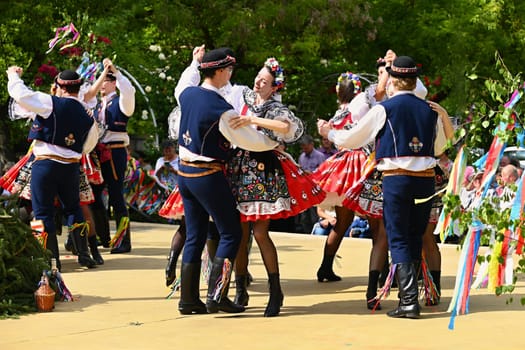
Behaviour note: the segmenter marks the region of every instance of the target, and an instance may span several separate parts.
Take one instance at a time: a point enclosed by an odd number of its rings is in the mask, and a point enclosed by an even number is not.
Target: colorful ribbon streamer
[[[75,27],[72,21],[70,24],[59,28],[55,28],[55,37],[49,41],[49,48],[46,52],[47,55],[52,51],[57,44],[67,39],[68,36],[72,34],[72,38],[67,40],[60,48],[59,51],[61,51],[65,49],[76,45],[79,41],[80,37],[80,33]]]

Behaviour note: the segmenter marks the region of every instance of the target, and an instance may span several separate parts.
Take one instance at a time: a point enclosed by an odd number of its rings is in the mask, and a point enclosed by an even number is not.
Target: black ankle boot
[[[335,255],[328,255],[326,253],[323,257],[323,260],[321,265],[317,272],[317,276],[318,282],[324,282],[325,280],[328,282],[341,281],[341,277],[336,275],[333,271],[333,263]]]
[[[176,266],[179,254],[177,254],[175,250],[171,249],[169,253],[168,260],[168,262],[165,268],[166,287],[167,286],[168,287],[173,284],[174,281],[175,283],[176,277]]]
[[[89,254],[88,249],[87,232],[87,228],[85,222],[80,224],[74,224],[72,229],[70,231],[73,243],[78,254],[78,263],[82,266],[90,268],[96,267],[96,263]]]
[[[179,312],[184,315],[195,314],[206,314],[207,312],[206,306],[200,299],[199,290],[201,263],[183,263],[181,269],[181,296],[178,307]]]
[[[236,276],[235,282],[236,286],[236,294],[233,302],[239,305],[246,306],[248,305],[249,297],[247,290],[247,286],[248,276],[246,275],[238,275],[240,276]]]
[[[88,236],[89,250],[90,248],[91,255],[93,259],[96,263],[98,265],[102,265],[104,264],[104,260],[100,254],[99,250],[98,249],[98,245],[96,235],[91,235],[93,236]]]
[[[231,272],[232,262],[225,258],[215,257],[214,259],[209,278],[206,306],[208,313],[216,313],[219,311],[230,313],[237,313],[244,312],[245,310],[244,306],[233,303],[228,297],[229,285]],[[231,265],[225,269],[229,272],[223,274],[223,266],[226,264]]]
[[[395,309],[387,313],[388,316],[396,318],[406,317],[407,318],[420,318],[420,307],[418,301],[418,287],[416,271],[412,263],[399,263],[396,267],[396,276],[398,283],[400,301],[399,302],[399,306]]]
[[[370,270],[369,273],[368,282],[368,286],[366,294],[367,308],[370,310],[381,310],[381,304],[376,300],[377,292],[378,282],[380,275],[380,271],[376,270]]]
[[[280,312],[280,309],[283,303],[284,295],[283,295],[280,283],[280,278],[279,273],[270,273],[269,276],[269,293],[270,295],[268,303],[264,313],[264,317],[271,317],[278,316]]]

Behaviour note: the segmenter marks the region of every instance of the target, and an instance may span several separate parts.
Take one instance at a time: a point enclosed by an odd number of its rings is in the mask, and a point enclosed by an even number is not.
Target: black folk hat
[[[390,67],[386,67],[387,72],[393,77],[402,78],[416,78],[419,74],[419,70],[415,62],[411,57],[407,56],[400,56],[395,59]]]
[[[205,70],[213,70],[230,66],[236,64],[236,59],[232,56],[233,52],[230,48],[220,48],[218,49],[211,50],[205,53],[198,69],[202,71]]]
[[[56,78],[56,83],[61,86],[72,85],[81,85],[82,83],[82,79],[79,74],[74,71],[70,70],[63,70],[65,71],[60,72],[58,76]]]

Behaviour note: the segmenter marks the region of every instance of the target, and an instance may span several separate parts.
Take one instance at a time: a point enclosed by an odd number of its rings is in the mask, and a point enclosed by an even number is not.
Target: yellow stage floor
[[[525,349],[521,331],[525,315],[525,307],[518,302],[525,295],[525,284],[521,275],[513,296],[515,302],[507,304],[509,296],[496,297],[485,290],[472,291],[469,315],[457,317],[455,330],[448,330],[450,314],[446,312],[454,284],[459,252],[454,244],[441,246],[443,264],[442,279],[443,293],[442,304],[436,307],[423,307],[421,320],[390,319],[385,313],[397,305],[396,290],[382,304],[384,309],[373,314],[366,309],[365,298],[370,240],[345,238],[339,252],[341,258],[336,263],[335,272],[344,278],[340,283],[318,283],[315,276],[321,258],[325,237],[298,234],[272,233],[279,255],[283,290],[285,295],[281,316],[273,318],[262,317],[267,297],[266,275],[258,249],[254,247],[250,256],[250,270],[255,280],[249,288],[250,304],[246,312],[235,315],[223,314],[182,316],[177,312],[178,295],[170,300],[165,299],[169,291],[164,285],[164,268],[171,238],[176,226],[132,222],[133,249],[130,254],[110,255],[108,249],[102,249],[106,264],[93,270],[80,269],[72,256],[63,256],[63,278],[78,301],[73,302],[57,302],[54,312],[33,314],[14,319],[0,320],[0,350],[31,349],[85,349],[94,350],[117,349],[234,349],[238,350],[275,349],[488,349]],[[204,301],[206,286],[201,282],[201,297]]]

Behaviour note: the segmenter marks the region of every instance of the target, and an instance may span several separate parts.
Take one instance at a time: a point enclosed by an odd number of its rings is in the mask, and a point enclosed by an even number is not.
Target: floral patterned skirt
[[[93,203],[95,200],[93,192],[86,173],[85,172],[82,166],[80,167],[79,186],[79,191],[80,205],[87,205]]]
[[[343,204],[345,206],[359,215],[378,219],[383,217],[383,212],[382,173],[375,168],[372,173],[361,182],[360,190],[353,189],[346,194]]]
[[[241,214],[241,222],[271,219],[282,219],[299,214],[303,211],[322,202],[326,195],[321,189],[293,160],[288,154],[277,151],[253,152],[240,149],[236,149],[228,167],[227,173],[231,182],[232,192],[238,204],[238,208]]]

